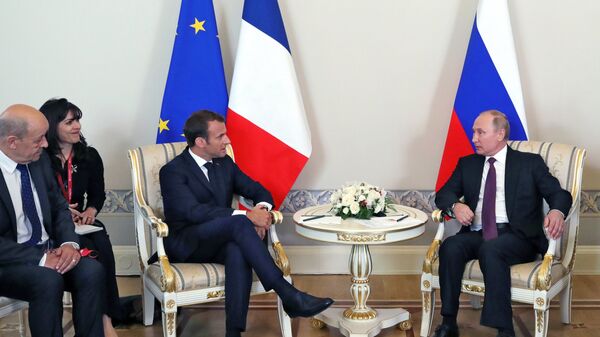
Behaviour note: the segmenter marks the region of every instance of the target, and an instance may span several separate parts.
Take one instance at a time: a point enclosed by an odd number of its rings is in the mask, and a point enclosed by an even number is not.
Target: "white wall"
[[[313,137],[313,155],[296,184],[296,188],[317,189],[334,188],[347,181],[360,179],[392,189],[433,189],[455,94],[477,3],[473,0],[420,1],[408,0],[353,1],[348,0],[279,0],[304,97]],[[0,109],[18,101],[39,107],[48,97],[65,96],[84,110],[83,126],[86,137],[101,153],[105,161],[107,189],[130,189],[126,149],[154,141],[179,8],[179,1],[3,0],[0,5]],[[595,94],[600,84],[599,0],[529,0],[509,2],[531,138],[574,143],[590,150],[584,175],[584,189],[600,189],[600,142],[598,138],[600,95]],[[241,0],[215,0],[227,79],[231,77],[241,13]]]

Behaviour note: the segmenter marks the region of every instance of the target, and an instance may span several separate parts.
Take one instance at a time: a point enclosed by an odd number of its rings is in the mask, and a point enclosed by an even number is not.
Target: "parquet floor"
[[[600,336],[600,276],[576,275],[574,281],[574,296],[571,325],[560,324],[559,309],[555,304],[550,313],[549,337],[585,337]],[[421,307],[418,275],[375,276],[371,277],[371,294],[368,302],[373,308],[394,307],[402,307],[410,311],[413,331],[404,332],[396,328],[385,329],[378,336],[384,337],[401,336],[419,336],[420,329]],[[224,335],[224,311],[222,302],[217,302],[212,304],[183,309],[178,316],[178,337],[211,337]],[[299,275],[294,277],[294,282],[298,288],[319,296],[330,296],[336,300],[335,306],[348,307],[352,301],[349,290],[350,275]],[[244,337],[280,337],[274,294],[252,297],[247,327]],[[479,325],[479,311],[470,308],[467,297],[461,303],[461,310],[458,318],[461,336],[466,337],[495,337],[496,331]],[[514,310],[514,324],[518,337],[529,337],[534,335],[534,318],[532,309],[527,306],[516,304]],[[342,336],[336,329],[327,327],[319,330],[312,328],[308,319],[295,319],[293,323],[294,336],[307,337]],[[162,337],[161,321],[157,319],[153,326],[146,327],[137,323],[117,330],[120,337]],[[122,296],[139,294],[140,280],[135,277],[119,277],[119,285]],[[13,315],[0,319],[0,336],[5,337],[17,336],[16,327],[17,317]],[[74,332],[70,320],[70,313],[67,309],[64,316],[66,329],[65,336],[73,336]],[[440,322],[438,307],[434,325]]]

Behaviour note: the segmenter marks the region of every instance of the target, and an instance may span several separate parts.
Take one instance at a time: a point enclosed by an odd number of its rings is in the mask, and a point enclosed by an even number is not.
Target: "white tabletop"
[[[297,233],[308,238],[316,240],[346,244],[382,244],[411,239],[424,233],[428,217],[424,212],[411,207],[395,204],[386,213],[386,217],[374,217],[370,220],[361,220],[353,218],[341,219],[337,217],[330,216],[331,205],[327,204],[302,209],[294,214],[293,219],[296,224]],[[306,220],[319,215],[329,215],[318,219]],[[409,215],[404,220],[396,221],[404,214]]]

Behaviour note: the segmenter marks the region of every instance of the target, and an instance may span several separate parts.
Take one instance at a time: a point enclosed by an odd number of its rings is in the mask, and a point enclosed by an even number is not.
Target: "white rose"
[[[343,214],[347,214],[349,213],[349,209],[348,207],[344,207],[342,210]]]
[[[368,196],[368,197],[372,199],[372,200],[377,199],[381,197],[381,195],[378,191],[374,190],[370,190]]]
[[[350,206],[350,210],[352,214],[356,215],[360,210],[360,207],[358,202],[353,202]]]
[[[378,213],[382,211],[383,207],[382,206],[378,204],[378,206],[377,204],[374,210],[374,213]]]
[[[364,201],[366,198],[364,194],[361,194],[358,199],[358,202]]]
[[[354,195],[347,194],[342,197],[342,205],[344,206],[348,206],[355,201],[354,199]]]
[[[344,188],[343,191],[344,194],[348,194],[353,196],[355,195],[357,191],[355,186],[348,186]]]

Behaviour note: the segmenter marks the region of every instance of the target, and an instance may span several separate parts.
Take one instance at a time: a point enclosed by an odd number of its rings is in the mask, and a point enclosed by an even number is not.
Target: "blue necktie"
[[[26,165],[18,164],[17,167],[21,174],[21,195],[23,211],[31,224],[32,234],[30,239],[22,244],[29,246],[35,246],[41,239],[41,223],[36,209],[29,173]]]

